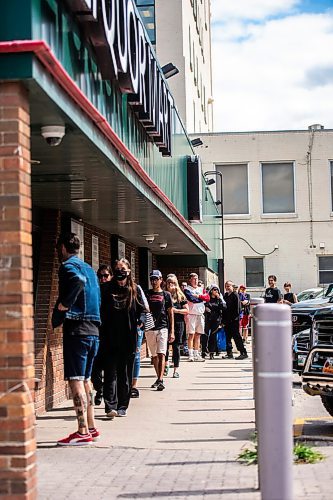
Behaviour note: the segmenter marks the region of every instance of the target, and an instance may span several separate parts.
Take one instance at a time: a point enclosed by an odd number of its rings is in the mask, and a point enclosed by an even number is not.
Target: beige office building
[[[214,170],[222,172],[223,181],[225,276],[238,284],[245,283],[254,296],[259,296],[266,286],[268,274],[275,274],[278,278],[278,285],[282,288],[285,281],[291,281],[295,292],[312,287],[333,282],[333,130],[326,130],[320,125],[312,125],[308,130],[201,134],[203,145],[197,149],[202,158],[204,171]],[[217,183],[209,187],[217,199],[221,198],[218,176],[213,176]]]
[[[211,30],[210,21],[211,15],[210,0],[135,0],[151,40],[155,48],[161,67],[172,62],[179,70],[179,74],[167,80],[181,117],[186,127],[187,131],[196,133],[213,131],[213,107],[211,57]]]

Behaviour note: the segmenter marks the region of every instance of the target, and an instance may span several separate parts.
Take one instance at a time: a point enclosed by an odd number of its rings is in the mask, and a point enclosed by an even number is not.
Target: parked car
[[[310,349],[310,328],[307,329],[293,335],[292,340],[292,364],[293,372],[297,373],[300,375],[302,374],[306,360],[308,354]]]
[[[309,328],[311,328],[313,317],[316,311],[326,307],[328,303],[333,302],[333,284],[330,284],[326,290],[325,296],[309,300],[304,300],[291,306],[292,318],[292,329],[293,335]]]
[[[319,395],[325,408],[332,417],[333,415],[333,305],[317,311],[314,315],[309,337],[309,342],[310,350],[307,357],[302,375],[302,386],[304,391],[311,396]]]
[[[297,296],[298,301],[310,300],[316,298],[318,298],[323,297],[327,289],[327,287],[315,287],[317,288],[312,288],[304,290],[298,293]]]

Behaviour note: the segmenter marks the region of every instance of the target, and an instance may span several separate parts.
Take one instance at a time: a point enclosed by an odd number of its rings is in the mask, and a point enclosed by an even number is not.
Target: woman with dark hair
[[[130,263],[123,258],[115,261],[112,267],[113,275],[111,281],[101,285],[101,336],[103,344],[101,351],[103,355],[104,378],[103,395],[105,403],[105,411],[108,418],[112,419],[116,416],[123,417],[127,415],[131,392],[133,369],[137,343],[137,330],[138,326],[142,327],[145,309],[140,288],[135,283],[131,275]]]

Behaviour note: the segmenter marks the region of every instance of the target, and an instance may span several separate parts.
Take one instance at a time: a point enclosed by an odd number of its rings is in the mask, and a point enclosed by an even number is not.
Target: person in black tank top
[[[291,305],[298,302],[297,295],[290,291],[292,286],[290,282],[286,282],[285,284],[284,282],[284,287],[285,293],[283,298],[283,302],[287,304]]]

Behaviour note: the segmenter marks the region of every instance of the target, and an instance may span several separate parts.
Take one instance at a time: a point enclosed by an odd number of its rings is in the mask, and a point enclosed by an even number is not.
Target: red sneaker
[[[78,432],[74,432],[76,433],[71,434],[67,437],[58,441],[57,444],[61,446],[79,446],[88,445],[92,443],[93,441],[91,434],[82,434]]]
[[[92,438],[92,441],[96,442],[97,441],[100,439],[100,435],[99,431],[95,428],[89,428],[89,431]]]

